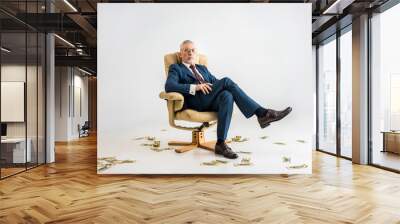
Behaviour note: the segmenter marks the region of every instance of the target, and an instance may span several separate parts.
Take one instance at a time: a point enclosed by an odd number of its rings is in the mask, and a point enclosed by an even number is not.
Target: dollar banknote
[[[240,162],[241,163],[237,163],[233,165],[235,166],[250,166],[252,165],[251,160],[250,158],[242,158]]]
[[[297,165],[290,165],[286,167],[289,169],[301,169],[306,168],[309,166],[306,164],[301,164]]]
[[[243,138],[242,136],[238,135],[230,139],[233,141],[231,142],[244,142],[250,140],[247,138]]]
[[[286,163],[290,163],[291,162],[291,158],[289,157],[283,156],[282,159],[283,162]]]
[[[103,171],[110,168],[115,165],[120,164],[129,163],[133,163],[137,161],[133,160],[119,160],[114,157],[101,157],[103,158],[98,158],[97,163],[97,170],[99,171]]]
[[[253,152],[247,151],[239,151],[236,153],[245,154],[250,154]]]
[[[137,137],[132,139],[135,140],[141,140],[145,139],[151,141],[155,140],[156,138],[153,136],[145,136],[141,137]]]
[[[151,150],[158,152],[166,151],[171,150],[175,150],[175,148],[167,147],[163,148],[157,147],[150,147]]]
[[[212,166],[217,166],[219,165],[228,163],[228,161],[222,160],[221,160],[215,159],[217,160],[213,160],[208,162],[202,162],[201,165]]]

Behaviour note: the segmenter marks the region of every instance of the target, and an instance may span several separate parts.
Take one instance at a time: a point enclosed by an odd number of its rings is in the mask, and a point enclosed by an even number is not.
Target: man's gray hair
[[[180,45],[180,49],[181,51],[184,45],[189,43],[194,44],[194,42],[190,40],[184,40]]]

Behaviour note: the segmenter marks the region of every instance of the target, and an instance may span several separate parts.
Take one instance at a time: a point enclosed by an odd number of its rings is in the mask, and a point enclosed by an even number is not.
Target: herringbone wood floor
[[[180,223],[351,223],[400,223],[400,175],[372,167],[355,165],[348,161],[318,152],[314,153],[313,175],[266,175],[260,176],[238,175],[230,176],[194,175],[142,176],[128,175],[100,176],[96,174],[96,141],[95,136],[66,144],[57,144],[56,153],[56,163],[40,167],[7,179],[0,181],[0,223]]]

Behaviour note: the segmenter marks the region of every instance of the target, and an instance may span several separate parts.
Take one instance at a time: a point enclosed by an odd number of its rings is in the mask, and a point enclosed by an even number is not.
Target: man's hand
[[[207,94],[211,92],[212,90],[211,86],[213,85],[210,83],[204,83],[202,84],[197,84],[196,87],[196,91],[202,90],[201,91],[204,93],[202,94]]]

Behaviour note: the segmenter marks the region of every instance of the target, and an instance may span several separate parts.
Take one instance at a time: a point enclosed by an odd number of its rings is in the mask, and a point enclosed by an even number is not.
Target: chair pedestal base
[[[192,131],[192,142],[174,141],[172,141],[168,142],[168,145],[175,146],[182,146],[174,150],[178,153],[181,153],[186,152],[192,150],[196,148],[201,148],[206,149],[214,152],[216,141],[210,141],[206,142],[204,136],[204,131]]]

